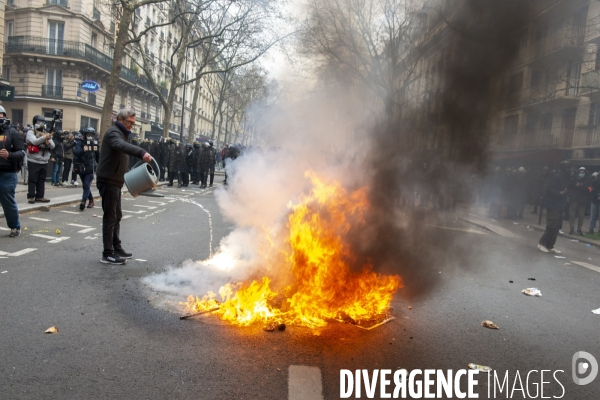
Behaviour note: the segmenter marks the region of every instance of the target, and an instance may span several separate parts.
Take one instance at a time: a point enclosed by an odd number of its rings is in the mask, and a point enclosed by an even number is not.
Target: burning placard
[[[377,274],[369,262],[361,262],[345,239],[348,233],[365,229],[364,211],[369,207],[366,188],[350,191],[336,181],[327,182],[312,172],[307,172],[313,186],[307,195],[301,197],[297,204],[292,205],[284,229],[265,230],[266,240],[271,246],[260,253],[267,272],[264,276],[242,282],[225,284],[218,290],[219,296],[211,292],[200,298],[189,296],[187,305],[188,311],[195,313],[215,309],[214,313],[220,318],[236,325],[246,326],[254,323],[299,325],[314,328],[325,326],[330,321],[339,321],[367,327],[389,320],[388,310],[394,294],[403,284],[399,276]],[[222,254],[217,254],[215,258],[228,259]],[[281,271],[285,272],[287,279],[281,279]],[[285,240],[274,240],[282,235]]]

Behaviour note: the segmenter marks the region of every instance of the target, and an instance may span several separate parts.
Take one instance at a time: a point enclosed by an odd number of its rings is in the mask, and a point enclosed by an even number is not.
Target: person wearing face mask
[[[33,116],[33,129],[28,131],[26,136],[27,152],[27,161],[29,173],[28,186],[28,203],[32,204],[36,202],[41,202],[46,203],[51,200],[44,198],[45,190],[45,182],[47,174],[47,165],[51,156],[51,152],[55,145],[52,139],[52,134],[45,131],[46,127],[45,117],[39,115]]]
[[[569,189],[569,211],[570,235],[573,235],[575,231],[575,218],[577,218],[577,234],[583,236],[582,228],[584,215],[589,199],[589,195],[587,173],[585,167],[580,167],[573,177],[572,177]]]
[[[74,151],[75,159],[74,167],[78,175],[81,177],[83,190],[82,200],[79,207],[80,211],[84,211],[86,204],[88,200],[87,208],[94,208],[94,198],[91,192],[91,183],[94,177],[94,171],[99,159],[99,154],[98,139],[93,128],[89,127],[82,130],[85,136],[78,135]]]

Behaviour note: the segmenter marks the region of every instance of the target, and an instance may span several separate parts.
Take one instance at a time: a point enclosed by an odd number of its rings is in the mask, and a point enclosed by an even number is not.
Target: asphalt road
[[[170,200],[144,197],[122,201],[127,218],[122,223],[123,247],[135,255],[126,266],[101,265],[101,208],[79,212],[73,206],[22,215],[23,237],[8,239],[8,231],[0,231],[0,392],[1,399],[285,399],[340,398],[340,369],[464,369],[469,362],[490,366],[502,376],[508,369],[511,389],[518,369],[524,385],[528,370],[565,370],[557,375],[569,399],[600,398],[600,377],[587,386],[576,386],[571,379],[571,358],[578,351],[587,351],[600,359],[599,316],[590,311],[599,308],[600,250],[560,238],[557,247],[564,249],[564,260],[539,252],[535,246],[540,233],[515,225],[509,238],[473,226],[450,216],[429,223],[425,230],[429,249],[439,260],[438,283],[424,290],[420,297],[408,299],[400,292],[393,303],[396,320],[368,332],[346,324],[334,323],[318,331],[290,326],[283,332],[264,332],[261,326],[237,329],[208,316],[180,321],[177,315],[167,310],[160,294],[150,292],[139,279],[189,259],[205,259],[209,253],[208,214],[190,200],[202,205],[212,216],[214,245],[233,228],[220,215],[212,190],[161,188]],[[544,396],[561,396],[562,388],[553,382],[546,385]],[[478,398],[488,398],[485,374],[479,376]],[[527,297],[520,292],[528,286],[541,289],[543,297]],[[482,320],[493,320],[501,329],[491,330],[479,326]],[[58,326],[58,334],[43,334],[51,326]],[[533,395],[533,382],[541,378],[535,374],[528,384]],[[171,200],[172,196],[188,196],[186,201]],[[512,398],[524,398],[518,390]],[[554,382],[551,374],[543,380]],[[511,398],[498,393],[495,398]],[[589,268],[573,263],[584,262]]]

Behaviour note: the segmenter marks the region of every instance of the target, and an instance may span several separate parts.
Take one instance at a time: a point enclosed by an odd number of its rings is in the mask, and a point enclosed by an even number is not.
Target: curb
[[[566,234],[559,234],[559,237],[569,240],[573,240],[573,239],[577,240],[581,243],[589,244],[595,247],[600,247],[600,245],[597,241],[583,237],[579,236],[573,236]],[[466,218],[459,217],[459,219],[470,224],[486,230],[495,234],[500,235],[496,232],[495,232],[485,225],[474,222]],[[544,232],[545,228],[534,225],[523,225],[525,226],[529,226],[529,228],[542,232]]]
[[[58,202],[52,203],[45,203],[42,205],[37,205],[30,207],[25,208],[21,208],[17,211],[19,215],[24,214],[31,212],[39,211],[45,207],[51,208],[58,207],[75,203],[81,203],[80,194],[76,199],[70,200],[63,200]],[[158,186],[164,186],[169,182],[159,182]],[[98,200],[102,197],[98,195],[99,196],[94,196],[94,200]],[[4,212],[0,212],[0,218],[4,218]],[[123,194],[128,193],[128,190],[122,190]]]
[[[500,236],[498,233],[492,230],[488,227],[482,224],[477,223],[470,220],[466,218],[460,217],[458,217],[458,219],[463,221],[480,228]]]

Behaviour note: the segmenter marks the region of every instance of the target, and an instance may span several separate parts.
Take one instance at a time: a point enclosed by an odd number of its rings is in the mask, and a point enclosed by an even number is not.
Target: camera
[[[59,109],[54,109],[52,113],[53,116],[51,122],[46,124],[46,129],[45,127],[46,132],[52,132],[55,128],[60,129],[62,128],[62,123],[63,111]]]
[[[1,133],[10,126],[10,119],[2,117],[0,117],[0,133]]]

